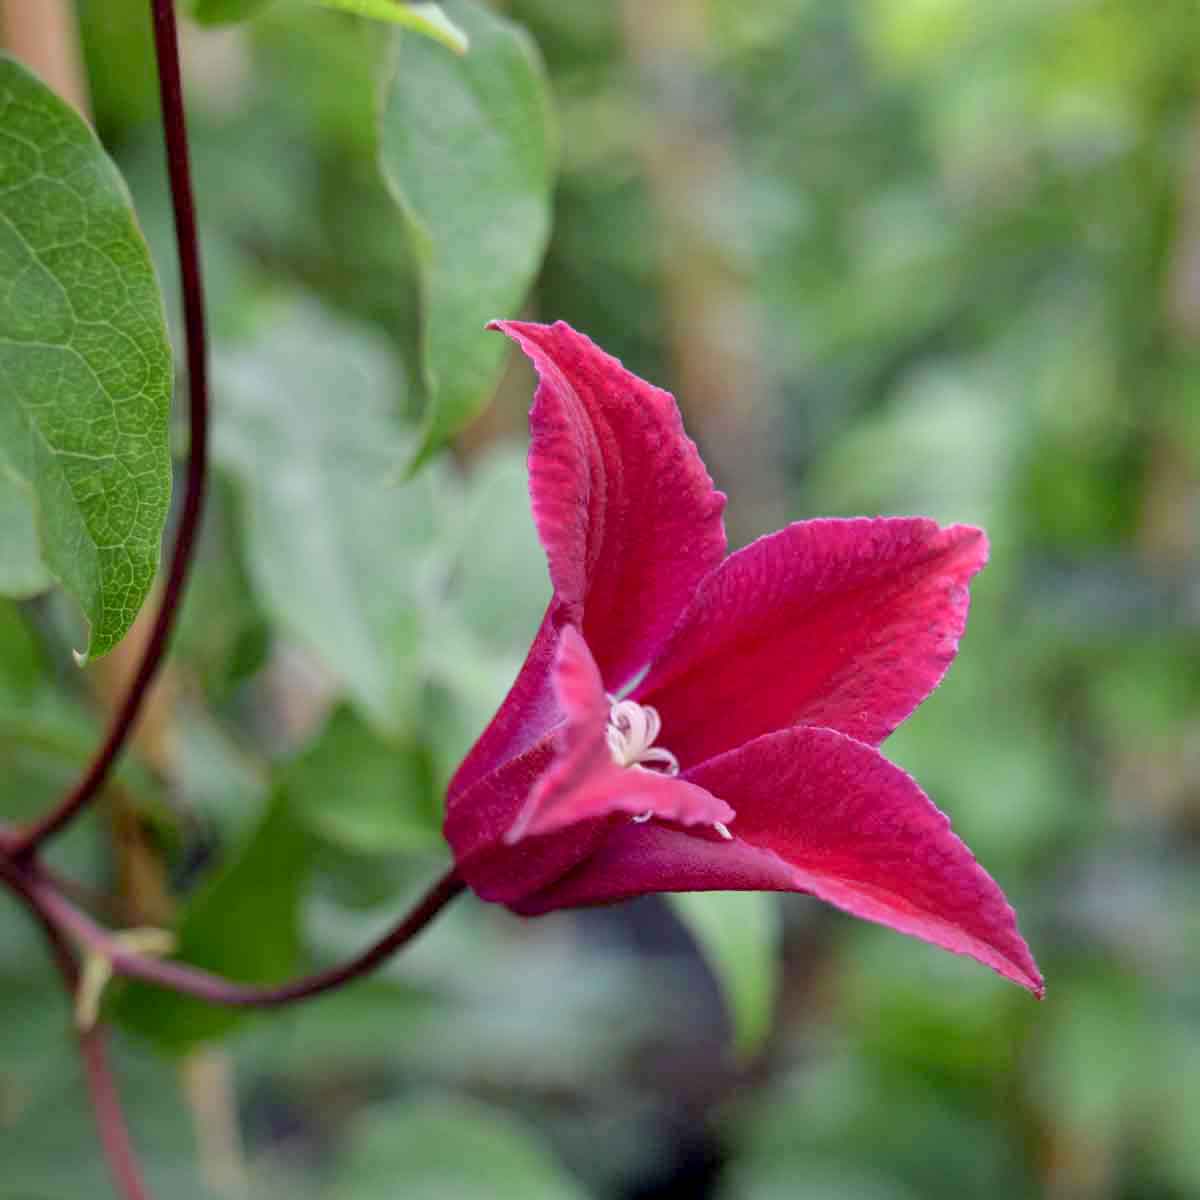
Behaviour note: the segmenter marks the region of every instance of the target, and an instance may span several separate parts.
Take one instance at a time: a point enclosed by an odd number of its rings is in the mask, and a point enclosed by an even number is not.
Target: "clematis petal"
[[[657,890],[789,890],[809,893],[851,913],[976,959],[1041,997],[1044,983],[1002,892],[949,827],[949,822],[909,776],[870,747],[832,730],[803,727],[770,734],[688,772],[688,780],[729,801],[739,812],[732,843],[665,826],[614,829],[586,862],[545,891],[521,902],[517,910],[530,915],[556,908],[605,902]]]
[[[514,843],[532,835],[543,835],[566,829],[597,818],[619,813],[657,818],[685,825],[715,826],[732,822],[736,813],[729,805],[695,784],[639,768],[623,768],[611,762],[600,766],[582,778],[563,778],[553,771],[541,780],[517,826],[507,834],[506,841]]]
[[[615,824],[583,865],[539,891],[530,893],[512,906],[521,915],[534,916],[561,909],[611,903],[651,893],[698,891],[797,891],[794,869],[781,858],[746,841],[737,825],[729,827],[733,840],[725,840],[700,826],[686,830],[652,821],[644,824]]]
[[[527,836],[519,845],[507,845],[504,838],[542,774],[552,765],[556,752],[556,738],[552,733],[470,786],[447,811],[444,832],[454,854],[457,872],[478,896],[492,902],[513,903],[551,885],[586,859],[602,843],[610,822],[595,819],[549,837]]]
[[[618,691],[651,661],[701,580],[725,556],[726,544],[722,515],[726,497],[715,489],[692,441],[686,436],[674,398],[628,371],[588,339],[562,322],[549,326],[501,320],[493,325],[514,339],[533,362],[540,379],[531,411],[530,488],[535,525],[547,554],[555,594],[581,628],[609,691]]]
[[[656,663],[635,694],[662,714],[666,742],[686,768],[771,731],[799,724],[832,728],[874,746],[883,740],[937,686],[954,656],[967,619],[968,581],[987,561],[987,540],[982,531],[968,526],[941,527],[921,517],[802,521],[762,538],[732,555],[704,581]]]
[[[610,704],[597,666],[582,635],[571,626],[562,631],[555,660],[554,687],[566,720],[557,736],[558,754],[532,789],[519,816],[504,837],[510,845],[530,836],[543,835],[618,812],[636,815],[647,813],[682,824],[708,824],[732,822],[734,813],[727,804],[694,784],[636,767],[624,767],[614,762],[606,736]]]

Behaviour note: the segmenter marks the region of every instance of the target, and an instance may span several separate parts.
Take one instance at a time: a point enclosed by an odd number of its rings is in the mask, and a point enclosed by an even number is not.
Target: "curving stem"
[[[151,958],[132,950],[68,901],[53,885],[34,874],[23,874],[24,886],[40,914],[61,933],[68,934],[91,954],[104,958],[115,974],[188,995],[213,1005],[275,1009],[343,986],[373,970],[412,940],[466,887],[452,868],[431,886],[422,899],[384,936],[355,957],[329,969],[275,987],[240,984],[187,964]]]
[[[144,1180],[124,1117],[114,1078],[108,1060],[105,1029],[99,1025],[79,1033],[81,1055],[83,1059],[89,1094],[95,1115],[100,1139],[114,1181],[127,1200],[152,1200]]]
[[[79,1032],[79,1046],[100,1140],[114,1183],[126,1200],[151,1200],[132,1143],[107,1055],[105,1029],[96,1026]],[[0,854],[0,877],[28,909],[44,935],[68,993],[73,997],[78,989],[80,973],[76,958],[62,932],[45,910],[36,893],[34,884],[26,874]]]

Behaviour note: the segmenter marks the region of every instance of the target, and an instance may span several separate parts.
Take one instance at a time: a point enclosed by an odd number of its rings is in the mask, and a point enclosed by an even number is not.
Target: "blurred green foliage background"
[[[671,908],[659,900],[527,922],[465,899],[378,978],[299,1010],[246,1020],[136,988],[111,989],[125,1093],[153,1183],[174,1197],[826,1200],[969,1197],[1171,1200],[1200,1193],[1200,14],[1188,0],[515,0],[499,6],[531,33],[547,65],[558,129],[559,169],[549,253],[526,312],[571,321],[639,373],[673,389],[729,504],[737,542],[808,515],[914,512],[987,526],[993,546],[958,662],[939,691],[884,748],[920,780],[1011,897],[1049,986],[1042,1005],[977,966],[790,896],[725,927],[724,960],[744,991],[742,1054],[734,1053],[721,989]],[[513,361],[490,410],[412,482],[399,482],[418,438],[417,295],[411,246],[376,166],[375,111],[392,32],[353,18],[280,2],[244,26],[185,30],[185,59],[215,346],[217,486],[172,666],[105,808],[55,850],[115,925],[179,921],[195,958],[245,978],[274,979],[360,947],[441,869],[440,789],[513,677],[549,588],[528,515],[521,454],[531,373]],[[0,1197],[104,1196],[107,1186],[50,970],[22,912],[0,904]],[[69,663],[80,633],[71,606],[53,594],[0,604],[0,815],[26,818],[68,784],[101,729],[121,653],[84,678]],[[96,127],[128,178],[172,305],[175,285],[145,5],[139,0],[83,0],[80,10]]]

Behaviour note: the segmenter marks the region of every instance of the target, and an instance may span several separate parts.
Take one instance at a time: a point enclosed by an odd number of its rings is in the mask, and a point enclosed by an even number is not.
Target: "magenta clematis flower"
[[[987,560],[984,532],[916,517],[797,522],[727,556],[722,494],[715,490],[671,396],[639,379],[570,326],[496,322],[531,358],[540,380],[531,412],[530,487],[535,524],[548,558],[553,597],[520,674],[496,715],[458,770],[448,790],[445,830],[461,876],[480,896],[527,915],[663,891],[760,889],[809,893],[846,911],[976,959],[1040,996],[1044,984],[1004,895],[914,781],[876,749],[936,686],[955,655],[968,610],[968,580]]]

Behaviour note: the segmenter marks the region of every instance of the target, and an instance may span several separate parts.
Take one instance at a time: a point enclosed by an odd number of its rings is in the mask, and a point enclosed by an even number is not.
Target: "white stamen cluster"
[[[677,776],[680,770],[677,758],[669,750],[653,745],[661,731],[661,718],[655,708],[630,700],[612,701],[606,733],[609,748],[615,762],[622,767],[645,770],[656,769],[667,776]],[[732,835],[724,823],[714,822],[714,828],[723,839],[732,841]],[[634,823],[641,824],[648,822],[654,814],[648,811],[632,818]]]
[[[653,745],[661,730],[661,719],[656,709],[650,706],[644,706],[631,699],[612,703],[607,729],[607,741],[614,760],[621,766],[649,769],[652,765],[671,777],[679,773],[678,761],[670,751]]]

